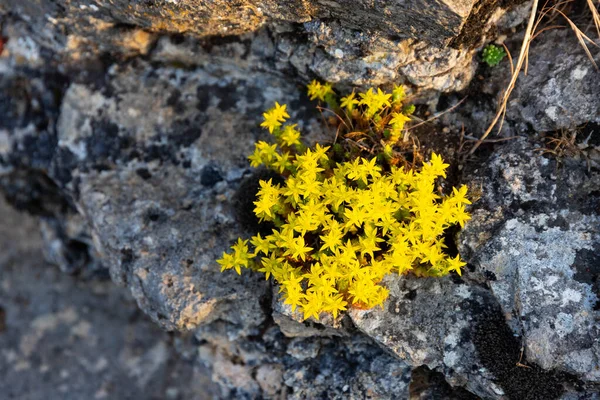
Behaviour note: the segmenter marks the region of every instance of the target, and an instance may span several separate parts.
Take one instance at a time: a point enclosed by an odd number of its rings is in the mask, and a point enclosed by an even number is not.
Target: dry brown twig
[[[547,6],[547,1],[536,21],[535,17],[539,0],[534,0],[533,2],[529,20],[524,37],[516,67],[513,69],[512,60],[507,48],[504,46],[509,56],[511,67],[511,80],[502,97],[499,108],[492,122],[486,131],[470,150],[468,155],[472,155],[485,140],[498,123],[500,123],[499,131],[501,131],[506,111],[508,101],[524,63],[525,67],[524,72],[527,76],[529,48],[532,40],[544,31],[562,26],[556,25],[545,27],[539,31],[538,28],[542,21],[548,14],[553,13],[554,15],[550,17],[550,22],[556,18],[556,14],[562,16],[567,22],[574,32],[586,54],[596,69],[600,71],[588,47],[587,43],[600,47],[580,29],[577,26],[565,13],[565,7],[573,0],[567,0],[559,2],[551,6]],[[593,0],[587,0],[587,4],[592,14],[592,19],[599,37],[600,37],[600,14],[594,4]]]
[[[494,119],[486,131],[469,152],[468,155],[472,155],[488,136],[497,124],[501,117],[503,118],[506,112],[507,103],[511,93],[514,88],[518,75],[521,70],[526,58],[531,41],[531,39],[536,18],[535,18],[538,5],[538,0],[533,0],[530,16],[523,40],[523,42],[517,62],[517,64],[512,74],[511,80],[503,95],[500,107],[497,112]]]
[[[592,14],[592,18],[599,38],[600,38],[600,14],[593,2],[593,0],[587,0],[587,4]]]
[[[595,42],[581,31],[570,18],[568,18],[566,14],[559,10],[556,11],[561,14],[566,20],[569,24],[573,31],[574,31],[577,38],[585,52],[588,57],[596,69],[596,70],[600,72],[600,70],[591,53],[586,43],[586,41],[595,46],[599,47]]]
[[[461,105],[467,98],[468,97],[465,97],[462,99],[454,105],[443,111],[434,115],[434,116],[426,120],[424,120],[416,124],[412,125],[408,128],[406,129],[409,131],[415,128],[424,124],[432,121],[438,118],[447,113],[452,111]]]

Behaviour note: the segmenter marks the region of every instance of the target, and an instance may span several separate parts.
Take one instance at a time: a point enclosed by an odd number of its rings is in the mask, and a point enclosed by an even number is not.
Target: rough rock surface
[[[238,35],[256,30],[267,22],[282,21],[301,23],[316,19],[337,19],[345,25],[356,29],[377,31],[387,35],[417,38],[443,44],[459,34],[472,10],[475,0],[462,1],[448,0],[438,2],[426,0],[411,2],[380,1],[376,4],[346,0],[328,1],[313,0],[305,1],[295,0],[275,1],[241,0],[235,1],[197,2],[186,0],[177,2],[159,1],[152,3],[141,1],[72,1],[60,0],[56,2],[7,0],[5,7],[14,12],[45,23],[52,23],[68,29],[63,35],[63,40],[74,34],[93,34],[103,30],[117,29],[121,26],[136,26],[152,32],[165,33],[183,33],[201,36],[218,36]]]
[[[425,279],[390,277],[385,281],[392,293],[382,310],[353,311],[341,320],[303,321],[279,303],[276,288],[257,274],[220,273],[214,260],[236,238],[258,229],[250,211],[259,173],[249,169],[246,156],[255,141],[267,135],[257,128],[262,111],[276,101],[288,103],[292,117],[311,140],[331,138],[302,92],[302,84],[316,76],[337,83],[339,88],[405,82],[420,96],[430,91],[455,91],[467,87],[476,69],[473,56],[486,31],[518,25],[524,14],[505,15],[495,2],[423,2],[401,33],[396,31],[401,24],[389,24],[397,15],[401,3],[385,1],[363,7],[363,2],[287,2],[283,4],[242,2],[209,9],[201,2],[147,2],[11,1],[0,6],[4,51],[0,56],[0,188],[11,204],[40,217],[47,258],[67,272],[86,278],[109,273],[113,280],[129,288],[140,308],[165,330],[192,330],[194,342],[175,340],[177,350],[187,359],[204,363],[221,392],[215,398],[435,398],[436,391],[448,398],[470,398],[465,389],[483,398],[588,399],[598,395],[598,312],[599,174],[593,163],[556,164],[521,141],[498,148],[479,171],[466,171],[472,189],[481,188],[482,199],[473,206],[473,220],[460,237],[460,253],[471,263],[463,278]],[[584,62],[577,54],[561,63],[560,73]],[[427,31],[418,33],[419,15],[430,15]],[[490,112],[483,107],[467,119],[485,121]],[[478,36],[467,40],[471,20],[478,20]],[[528,104],[545,110],[544,99],[528,97]],[[369,21],[360,20],[358,10],[376,12]],[[69,315],[55,322],[62,328],[73,321]],[[533,95],[522,87],[515,100]],[[446,13],[430,12],[454,4]],[[340,16],[340,3],[349,10]]]
[[[578,41],[574,32],[567,27],[563,29],[553,29],[540,32],[533,41],[529,50],[527,74],[521,73],[517,79],[515,87],[507,104],[507,114],[499,134],[497,125],[489,138],[493,140],[495,136],[511,137],[516,136],[526,136],[536,132],[552,134],[557,131],[567,132],[576,128],[581,130],[579,145],[585,147],[583,141],[593,132],[589,139],[597,145],[596,133],[600,131],[598,127],[600,119],[600,101],[597,95],[600,91],[599,74]],[[486,131],[493,119],[498,106],[498,100],[504,92],[511,79],[509,62],[505,59],[498,66],[490,67],[481,63],[475,73],[476,79],[463,91],[442,96],[437,106],[437,111],[441,112],[462,100],[459,113],[444,114],[441,119],[445,125],[459,130],[464,126],[466,135],[477,138]],[[523,39],[520,34],[508,38],[505,43],[516,58]],[[596,64],[600,65],[600,52],[595,44],[587,43]],[[593,154],[592,158],[595,163],[600,162],[600,154]]]
[[[266,74],[214,76],[203,70],[184,71],[174,68],[155,69],[145,63],[112,69],[103,82],[74,83],[63,93],[61,112],[51,113],[56,125],[30,126],[31,131],[5,128],[3,138],[5,142],[3,187],[13,204],[42,216],[50,228],[58,220],[68,222],[77,213],[85,217],[93,250],[83,246],[77,249],[92,255],[97,264],[108,266],[114,280],[129,287],[141,308],[165,329],[194,329],[200,343],[193,352],[212,369],[213,379],[225,389],[224,397],[262,397],[284,392],[299,398],[344,398],[371,391],[380,398],[392,398],[398,393],[408,393],[410,370],[402,361],[395,360],[362,334],[342,341],[325,338],[321,340],[287,338],[270,318],[271,288],[261,275],[221,274],[214,260],[236,236],[245,234],[240,221],[253,226],[244,214],[257,184],[247,165],[246,152],[263,133],[257,128],[261,111],[275,100],[285,101],[311,132],[313,140],[320,136],[316,116],[306,111],[308,105],[299,100],[297,87]],[[49,173],[48,192],[62,192],[63,196],[45,205],[40,188],[36,193],[28,185],[41,173],[31,165]],[[48,140],[52,154],[43,159],[29,156],[23,142],[36,149],[44,148],[39,140]],[[10,112],[23,112],[27,99],[16,95],[8,103]],[[9,166],[11,158],[30,164]]]
[[[539,132],[573,128],[586,123],[600,123],[600,85],[599,72],[586,54],[573,31],[568,28],[546,32],[532,42],[529,54],[528,74],[520,76],[514,91],[513,100],[509,102],[510,117],[527,122],[535,130]],[[587,43],[596,64],[600,64],[600,52],[597,45]]]
[[[350,311],[350,316],[357,327],[414,367],[424,366],[443,372],[449,384],[465,387],[483,398],[557,398],[561,396],[581,396],[581,390],[590,394],[598,391],[599,350],[598,297],[598,256],[600,248],[600,175],[596,169],[589,171],[586,162],[571,160],[563,165],[545,157],[527,141],[521,140],[499,148],[479,171],[468,171],[471,186],[481,189],[482,196],[473,207],[473,219],[460,234],[460,252],[470,263],[465,279],[423,279],[388,277],[385,281],[391,294],[382,309]]]
[[[205,3],[192,1],[151,3],[141,1],[125,2],[40,1],[11,1],[3,7],[11,13],[4,19],[3,36],[8,39],[5,50],[19,64],[39,67],[47,66],[49,56],[62,68],[70,66],[80,71],[81,62],[97,66],[100,59],[143,56],[183,64],[201,65],[214,62],[213,49],[227,58],[237,53],[243,61],[235,63],[238,67],[245,63],[257,69],[297,74],[300,79],[306,81],[315,77],[345,86],[376,85],[404,82],[422,90],[427,89],[446,92],[465,88],[472,78],[476,64],[473,60],[475,46],[480,45],[486,31],[505,29],[509,24],[497,18],[505,14],[513,2],[504,2],[498,6],[494,1],[479,2],[471,14],[474,1],[445,1],[379,2],[375,5],[352,1],[330,2],[312,1],[262,2],[250,1]],[[474,23],[479,29],[476,35],[469,29]],[[522,15],[516,15],[509,22],[521,21]],[[469,45],[464,45],[463,35],[469,36]],[[455,43],[452,47],[446,46],[450,40]]]
[[[193,359],[185,359],[178,354],[174,345],[178,340],[187,341],[183,336],[175,339],[161,330],[141,312],[126,289],[117,287],[100,274],[84,281],[64,274],[44,262],[42,252],[43,241],[40,236],[36,219],[16,212],[1,200],[0,207],[0,391],[2,399],[119,399],[132,398],[161,399],[211,399],[220,394],[219,387],[210,381],[208,370]]]
[[[480,180],[476,181],[482,188],[482,197],[473,215],[473,220],[461,235],[461,245],[475,269],[475,275],[483,282],[487,283],[507,317],[514,332],[521,337],[527,359],[546,369],[556,368],[577,375],[580,379],[591,382],[599,382],[600,358],[598,312],[598,273],[600,246],[600,176],[597,170],[589,171],[585,162],[570,161],[563,165],[541,155],[539,150],[524,141],[519,141],[497,152],[478,175]]]

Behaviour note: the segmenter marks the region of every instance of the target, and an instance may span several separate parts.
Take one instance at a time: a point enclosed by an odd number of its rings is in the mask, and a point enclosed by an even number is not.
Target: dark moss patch
[[[0,333],[4,332],[6,329],[6,313],[3,307],[0,306]]]
[[[198,86],[196,94],[197,99],[196,108],[200,111],[206,111],[211,104],[211,86]]]
[[[236,35],[220,36],[215,35],[211,36],[205,37],[201,40],[200,44],[206,52],[210,53],[213,48],[216,47],[240,43],[240,36]]]
[[[130,265],[134,262],[136,258],[132,250],[132,249],[127,248],[123,248],[120,252],[121,252],[121,261],[122,265]]]
[[[253,211],[255,207],[253,202],[256,201],[256,195],[260,187],[259,181],[272,179],[273,183],[283,184],[284,180],[280,175],[268,170],[261,169],[243,180],[233,199],[233,206],[236,212],[236,218],[245,230],[254,233],[259,233],[264,236],[272,233],[274,226],[272,223],[266,222],[260,223]]]
[[[483,270],[483,273],[487,280],[490,281],[495,281],[497,280],[497,276],[491,271],[487,270]]]
[[[578,250],[576,253],[575,260],[573,266],[575,270],[574,279],[580,282],[589,284],[599,300],[600,298],[600,245],[595,245],[593,250],[585,249]],[[594,308],[596,310],[600,310],[600,301],[597,302]]]
[[[92,121],[93,135],[86,139],[87,158],[87,162],[93,165],[106,165],[107,161],[115,162],[120,159],[125,150],[132,146],[132,139],[124,135],[120,135],[120,128],[113,122],[108,120],[101,119]]]
[[[22,168],[14,171],[0,178],[0,187],[7,201],[19,211],[26,211],[34,215],[48,217],[60,216],[65,213],[74,209],[64,192],[45,174],[38,170]]]
[[[557,215],[555,219],[553,220],[548,221],[547,225],[551,228],[556,227],[560,228],[560,230],[565,231],[569,231],[570,227],[570,225],[568,221],[563,217],[561,215]]]
[[[203,121],[198,121],[198,123],[192,123],[189,121],[179,121],[175,124],[174,124],[172,133],[168,135],[168,139],[169,143],[173,144],[176,148],[183,147],[188,147],[192,145],[195,141],[201,137],[202,133],[201,124],[202,126]],[[175,151],[177,149],[172,149]]]
[[[150,162],[154,160],[159,160],[163,162],[169,161],[175,165],[179,165],[179,161],[176,155],[170,146],[153,144],[146,147],[143,151],[143,160],[146,162]]]
[[[472,335],[472,339],[482,364],[495,376],[496,382],[505,392],[508,399],[543,400],[559,399],[567,386],[578,388],[581,384],[575,376],[562,372],[552,370],[547,371],[534,364],[528,363],[525,356],[521,357],[521,344],[507,324],[498,305],[489,303],[483,305],[471,303],[476,320]],[[525,366],[517,366],[518,361]]]
[[[222,111],[227,111],[233,108],[235,108],[238,96],[235,94],[239,87],[234,84],[224,86],[214,85],[206,85],[198,86],[196,94],[197,100],[196,108],[201,111],[205,111],[212,104],[216,105]]]
[[[76,157],[69,149],[60,147],[57,152],[57,156],[54,158],[51,169],[51,175],[53,179],[64,185],[68,184],[72,179],[72,174],[73,170],[77,167],[77,161]]]
[[[425,366],[421,366],[412,370],[411,375],[411,380],[409,389],[410,393],[410,398],[426,398],[429,400],[478,400],[477,396],[460,387],[455,388],[448,384],[443,374],[430,369]]]
[[[144,168],[140,168],[136,170],[136,174],[142,178],[142,179],[147,180],[151,178],[152,176],[148,169]]]
[[[167,106],[172,107],[174,110],[176,114],[181,114],[183,113],[185,109],[185,105],[181,100],[181,91],[177,89],[173,89],[173,90],[167,99],[167,103],[166,101]]]
[[[480,42],[484,29],[495,10],[499,7],[506,9],[509,9],[517,5],[524,3],[527,0],[480,0],[474,5],[473,9],[458,36],[455,37],[449,44],[450,47],[458,49],[463,48],[471,48],[475,46]]]
[[[206,165],[201,171],[200,175],[200,180],[201,184],[208,187],[212,187],[219,182],[223,180],[223,178],[220,173],[219,169],[212,165]]]
[[[34,135],[25,136],[13,150],[11,154],[11,162],[15,165],[28,165],[35,168],[47,168],[50,164],[56,150],[57,144],[57,139],[55,134],[45,130],[41,130]]]
[[[87,243],[85,243],[79,240],[71,239],[66,238],[66,231],[64,243],[66,248],[65,255],[66,266],[68,266],[67,272],[73,275],[79,275],[92,261],[90,255],[90,249]]]
[[[404,298],[412,301],[412,300],[416,299],[417,295],[417,290],[415,289],[411,290],[404,296]]]
[[[0,127],[10,130],[23,127],[32,124],[39,130],[48,130],[53,133],[55,122],[58,116],[62,99],[68,83],[64,75],[51,71],[42,73],[28,69],[19,71],[16,76],[6,75],[0,77],[0,90],[3,94],[0,98]]]
[[[168,218],[167,214],[163,211],[157,208],[150,208],[145,212],[144,216],[144,220],[146,224],[158,223],[162,223],[167,222]]]

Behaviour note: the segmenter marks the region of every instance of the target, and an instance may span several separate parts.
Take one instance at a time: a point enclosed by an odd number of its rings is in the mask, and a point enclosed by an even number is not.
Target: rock
[[[153,397],[168,398],[169,388],[177,388],[180,399],[213,400],[220,390],[209,378],[209,372],[206,368],[183,359],[172,345],[172,337],[160,329],[140,311],[127,289],[115,286],[109,279],[72,277],[43,261],[43,241],[39,233],[37,218],[15,211],[1,199],[0,205],[0,365],[3,377],[0,381],[1,397],[37,400],[56,399],[149,398]]]
[[[142,1],[126,2],[121,0],[108,3],[99,1],[89,2],[75,1],[41,2],[8,0],[7,7],[17,14],[26,15],[40,25],[50,23],[69,27],[72,35],[85,36],[108,30],[116,30],[125,25],[136,26],[152,32],[172,34],[183,33],[204,37],[238,35],[256,30],[267,22],[282,21],[300,23],[320,18],[339,19],[344,25],[357,29],[377,31],[389,36],[417,37],[442,45],[459,34],[474,5],[475,0],[463,1],[447,0],[440,2],[425,0],[414,3],[399,3],[392,1],[384,1],[374,5],[366,5],[345,0],[327,1],[312,0],[308,2],[297,0],[287,0],[283,2],[250,0],[233,3],[225,1],[215,3],[184,1],[175,3],[164,1],[154,4],[148,4]]]
[[[449,278],[439,279],[422,279],[391,277],[385,277],[384,282],[390,291],[389,297],[382,308],[376,308],[369,310],[351,310],[349,314],[357,328],[366,333],[413,367],[425,366],[441,371],[453,386],[465,386],[471,391],[484,398],[497,398],[505,392],[494,384],[492,375],[480,366],[473,336],[478,326],[477,312],[493,303],[485,289],[461,283],[453,283]]]
[[[509,117],[526,122],[536,131],[541,132],[573,128],[589,122],[600,123],[600,101],[597,95],[600,91],[599,73],[579,43],[574,32],[568,29],[546,31],[532,42],[529,53],[528,75],[520,75],[508,105]],[[594,45],[587,43],[596,63],[600,65],[600,55]],[[550,64],[547,60],[554,60]]]
[[[589,171],[584,161],[566,160],[564,165],[558,165],[555,160],[542,156],[539,151],[526,141],[516,141],[503,147],[477,173],[473,184],[481,187],[482,198],[477,204],[472,220],[461,234],[461,251],[475,268],[472,277],[488,284],[515,334],[521,337],[526,359],[547,370],[555,369],[566,372],[585,382],[598,382],[599,357],[598,336],[598,253],[600,249],[600,196],[600,176],[596,170]]]
[[[365,393],[376,399],[407,398],[411,368],[383,350],[369,338],[355,332],[343,337],[304,337],[288,338],[273,321],[265,321],[259,335],[232,341],[227,338],[227,327],[223,324],[213,323],[198,330],[196,334],[200,342],[198,349],[199,361],[213,369],[212,379],[220,384],[229,396],[240,398],[277,398],[283,394],[292,399],[319,398],[362,398]],[[272,376],[265,377],[265,369],[278,375],[282,373],[282,381],[276,382]]]
[[[595,268],[599,246],[600,177],[597,172],[588,172],[586,163],[574,160],[560,168],[525,141],[515,141],[496,152],[481,170],[466,172],[472,175],[471,187],[479,187],[483,197],[473,205],[473,217],[460,237],[460,251],[472,268],[464,279],[422,279],[387,276],[383,282],[390,290],[390,296],[382,308],[367,310],[351,310],[349,314],[356,326],[413,367],[427,366],[431,370],[442,372],[450,384],[463,387],[483,398],[519,398],[527,394],[539,398],[555,398],[561,394],[570,395],[584,387],[593,392],[598,370],[597,273]]]
[[[313,1],[309,3],[291,0],[286,3],[254,0],[234,5],[224,2],[219,6],[187,1],[148,5],[143,2],[97,2],[63,1],[36,6],[38,2],[10,0],[9,6],[13,14],[24,18],[8,18],[3,27],[3,34],[8,40],[5,53],[18,65],[46,66],[49,58],[62,68],[71,68],[78,74],[87,74],[99,64],[103,54],[109,54],[115,59],[145,56],[158,60],[196,66],[214,62],[215,53],[224,54],[222,61],[286,74],[291,71],[305,82],[315,77],[338,84],[342,87],[382,85],[406,83],[421,91],[455,91],[465,89],[477,68],[472,58],[483,34],[477,35],[471,31],[475,25],[485,31],[493,30],[499,18],[509,11],[490,0],[474,6],[475,0],[435,2],[427,0],[405,5],[387,1],[366,8],[351,1]],[[513,23],[522,19],[520,13],[508,19]]]
[[[258,276],[221,274],[214,261],[230,242],[243,233],[236,221],[233,201],[241,178],[248,173],[246,156],[258,134],[256,117],[275,100],[287,101],[293,110],[296,103],[285,95],[293,92],[289,86],[278,87],[268,76],[258,74],[241,79],[229,77],[224,80],[201,71],[189,73],[168,69],[161,72],[132,68],[127,71],[115,72],[109,86],[114,95],[109,97],[87,86],[73,85],[66,94],[59,123],[58,151],[71,159],[70,180],[63,183],[73,195],[78,208],[89,220],[97,247],[110,268],[113,279],[130,286],[142,308],[168,329],[188,329],[216,319],[230,322],[248,335],[265,317],[258,301],[267,294],[267,283]],[[266,86],[266,80],[270,80],[271,93],[262,92],[257,88]],[[132,92],[132,87],[141,87],[140,93]],[[140,125],[140,115],[147,116]],[[207,179],[207,168],[213,171]]]
[[[324,80],[342,85],[363,86],[381,85],[391,82],[401,82],[417,87],[422,91],[431,90],[446,92],[462,90],[467,86],[474,74],[473,52],[446,47],[434,46],[422,40],[408,39],[391,39],[382,35],[365,34],[351,30],[339,23],[315,21],[303,24],[310,34],[309,38],[316,46],[298,49],[293,55],[298,58],[298,51],[303,61],[311,58],[302,53],[308,51],[314,54],[312,63],[306,66],[299,65],[290,58],[290,62],[302,73],[307,69],[312,71]]]
[[[410,390],[410,400],[435,400],[439,399],[456,400],[476,400],[480,398],[461,388],[454,388],[447,383],[443,374],[430,370],[425,367],[421,367],[412,370],[412,378]]]
[[[67,272],[88,280],[108,272],[114,281],[129,288],[140,308],[165,330],[192,331],[194,343],[175,340],[188,361],[203,363],[220,389],[219,398],[408,398],[416,380],[427,376],[428,387],[411,393],[424,399],[438,388],[450,398],[467,395],[442,384],[441,380],[485,398],[582,398],[593,393],[598,381],[597,274],[599,185],[595,165],[571,160],[563,170],[522,141],[500,148],[480,171],[470,170],[471,188],[481,187],[482,199],[473,206],[473,219],[461,235],[459,249],[470,265],[463,278],[419,279],[393,276],[385,279],[392,294],[382,309],[353,310],[344,318],[303,321],[280,302],[275,288],[259,274],[220,272],[215,260],[238,236],[247,237],[259,229],[251,211],[257,180],[266,173],[250,169],[246,158],[254,143],[269,136],[258,128],[262,112],[276,101],[288,104],[290,114],[311,142],[332,138],[300,87],[313,78],[331,80],[339,91],[363,86],[405,83],[414,99],[437,99],[440,93],[466,89],[476,71],[475,50],[498,29],[514,27],[525,15],[526,5],[511,14],[491,1],[397,3],[386,0],[371,6],[346,1],[278,2],[149,2],[9,1],[10,15],[2,5],[2,37],[7,39],[0,61],[0,187],[10,203],[41,218],[47,258]],[[126,365],[139,385],[149,384],[168,359],[168,347],[161,341]],[[76,335],[85,335],[91,329],[70,310],[62,311],[37,323],[42,326],[74,325]],[[514,98],[545,110],[544,100],[522,85]],[[475,127],[489,112],[489,106],[472,107],[469,118]],[[573,101],[589,100],[582,112],[594,112],[594,101],[582,85]],[[540,115],[526,111],[513,119],[509,132]],[[566,56],[559,71],[576,71],[584,60]],[[170,387],[164,397],[177,398],[180,388]],[[542,58],[530,61],[548,76]],[[573,72],[578,77],[585,83],[586,74]]]

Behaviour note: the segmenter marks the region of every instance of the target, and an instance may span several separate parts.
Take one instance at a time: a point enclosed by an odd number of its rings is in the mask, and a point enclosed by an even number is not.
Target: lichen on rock
[[[167,331],[188,331],[188,338],[174,333],[173,342],[190,363],[204,363],[219,391],[216,398],[423,398],[466,398],[471,395],[489,399],[532,398],[588,399],[597,397],[599,376],[598,317],[600,222],[597,73],[569,31],[541,33],[531,45],[529,75],[519,78],[508,109],[503,138],[524,137],[482,145],[482,151],[452,171],[453,180],[460,177],[482,196],[471,208],[473,218],[456,238],[457,250],[469,264],[462,278],[420,279],[391,276],[385,282],[392,294],[382,309],[356,310],[342,320],[304,321],[279,302],[278,288],[251,272],[240,277],[221,274],[215,260],[238,236],[251,236],[257,228],[244,205],[253,200],[257,173],[249,168],[246,157],[254,142],[266,137],[259,127],[261,113],[276,101],[285,102],[311,143],[333,138],[300,88],[315,77],[329,81],[342,91],[378,85],[407,84],[423,120],[443,111],[468,94],[461,107],[421,126],[428,132],[410,131],[429,149],[441,148],[456,157],[464,140],[481,134],[495,113],[496,98],[508,80],[506,70],[491,75],[477,66],[477,48],[501,34],[508,35],[505,44],[516,51],[522,21],[527,17],[528,3],[506,8],[515,2],[388,2],[319,1],[299,2],[112,1],[108,2],[9,0],[0,5],[0,190],[12,205],[41,219],[46,258],[81,281],[108,276],[131,291],[140,309]],[[535,133],[575,127],[582,129],[577,143],[589,156],[557,158],[543,149],[546,142]],[[164,344],[157,344],[152,352],[131,365],[138,377],[151,376],[140,366],[143,360],[165,360]],[[57,327],[67,326],[80,309],[51,313]],[[75,334],[89,331],[77,321]]]

